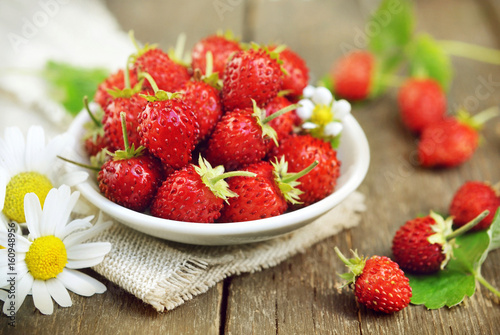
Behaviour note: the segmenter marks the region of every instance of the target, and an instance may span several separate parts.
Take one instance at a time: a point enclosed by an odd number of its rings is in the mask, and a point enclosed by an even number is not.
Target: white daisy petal
[[[339,135],[342,131],[343,129],[343,125],[339,122],[332,122],[328,124],[327,124],[324,129],[324,134],[328,136],[335,136]]]
[[[43,166],[45,158],[44,154],[45,144],[45,136],[43,128],[40,126],[31,126],[28,131],[26,139],[25,164],[27,171],[39,171],[43,173],[45,169],[40,170],[41,166]]]
[[[30,273],[28,273],[20,279],[18,283],[16,288],[16,292],[14,304],[15,308],[15,312],[17,312],[21,306],[32,287],[34,280]],[[8,299],[4,304],[3,308],[3,312],[7,315],[9,315],[9,311],[7,309],[11,304],[12,299]]]
[[[45,174],[53,168],[53,164],[57,161],[57,155],[59,155],[63,152],[65,147],[70,145],[71,137],[68,136],[68,134],[63,134],[57,136],[51,140],[49,142],[45,148],[44,153],[43,151],[44,158],[37,170],[41,173]]]
[[[4,168],[0,166],[0,211],[2,211],[4,206],[5,199],[6,193],[6,189],[10,179],[10,177],[7,170]]]
[[[92,228],[92,224],[89,222],[93,219],[93,215],[85,218],[81,219],[74,220],[65,226],[60,225],[57,230],[55,236],[61,239],[62,241],[66,237],[75,232],[78,231],[82,230],[83,231]]]
[[[42,280],[34,280],[32,288],[32,292],[33,300],[35,307],[39,309],[42,314],[49,315],[53,313],[53,302],[48,290],[46,286],[46,281]]]
[[[332,107],[332,111],[335,119],[337,119],[341,120],[351,112],[351,104],[347,101],[343,99],[340,100],[336,101],[335,101]]]
[[[5,140],[0,139],[0,166],[6,168],[9,172],[10,176],[13,176],[22,171],[25,170],[25,164],[24,160],[25,154],[25,142],[24,137],[20,129],[16,127],[9,127],[5,129],[4,136]]]
[[[25,195],[24,202],[25,214],[28,214],[27,219],[27,226],[30,233],[30,237],[33,239],[43,236],[40,227],[42,226],[43,222],[42,223],[43,217],[42,210],[39,198],[33,193],[29,193]]]
[[[69,260],[81,260],[98,257],[102,257],[106,255],[111,249],[111,244],[108,242],[94,242],[92,243],[80,244],[67,249],[67,256]]]
[[[333,96],[331,92],[325,87],[317,87],[315,90],[311,99],[315,104],[328,105],[332,102],[333,98]]]
[[[46,285],[48,292],[52,298],[56,301],[56,303],[62,307],[70,307],[72,304],[71,298],[67,290],[64,286],[62,282],[56,278],[53,278],[46,281]]]
[[[67,289],[79,295],[86,296],[90,296],[94,295],[97,291],[95,286],[87,279],[89,278],[84,278],[80,276],[80,272],[66,268],[57,277],[63,284]]]
[[[90,229],[86,231],[72,234],[63,239],[64,245],[65,243],[66,248],[69,248],[76,244],[84,242],[99,234],[103,231],[109,228],[113,224],[112,221],[109,221],[101,223],[100,220],[102,220],[100,215],[98,222]]]
[[[30,246],[31,246],[31,242],[29,241],[24,237],[20,235],[15,235],[15,239],[14,246],[15,252],[26,252],[28,251]],[[9,235],[7,231],[1,231],[0,234],[0,245],[6,247],[9,245]]]
[[[307,129],[314,129],[318,127],[318,125],[314,123],[310,122],[306,122],[302,124],[302,128]]]
[[[1,290],[0,291],[0,300],[5,302],[8,298],[8,295],[7,291]]]
[[[71,269],[80,269],[89,268],[96,265],[101,263],[103,260],[105,256],[100,256],[98,257],[81,259],[79,260],[74,260],[68,259],[66,266],[66,268]]]
[[[297,115],[303,120],[307,120],[311,118],[313,111],[315,107],[312,101],[308,99],[303,99],[298,102],[299,106],[296,110]]]
[[[72,171],[74,172],[70,172],[63,174],[59,180],[58,180],[60,184],[65,184],[72,187],[77,185],[87,180],[89,175],[87,172],[83,171]]]
[[[68,271],[72,272],[76,277],[81,279],[93,286],[95,293],[99,294],[103,293],[107,290],[106,286],[97,280],[90,276],[86,275],[86,274],[79,271],[73,270],[68,269]]]
[[[302,93],[304,98],[311,98],[313,96],[315,89],[315,87],[311,85],[307,85],[303,90],[303,92]]]
[[[40,232],[42,236],[51,235],[55,235],[55,227],[59,224],[65,224],[57,219],[61,215],[60,212],[61,209],[66,210],[60,202],[59,193],[59,189],[51,189],[47,195],[45,200],[43,209],[42,214],[42,218],[40,224]],[[65,192],[67,190],[63,187],[61,187],[61,192]]]

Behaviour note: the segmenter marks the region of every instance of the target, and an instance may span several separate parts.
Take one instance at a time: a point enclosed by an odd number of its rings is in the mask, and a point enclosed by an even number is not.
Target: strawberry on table
[[[224,173],[224,168],[221,166],[214,168],[204,159],[200,155],[198,166],[191,164],[173,173],[164,181],[151,205],[151,214],[154,216],[172,220],[205,223],[212,223],[219,218],[222,209],[225,201],[238,195],[229,190],[228,184],[224,179],[237,176],[245,176],[251,178],[255,177],[254,173],[243,171],[236,171]]]
[[[141,212],[148,208],[163,179],[163,171],[158,160],[145,154],[143,146],[136,149],[134,145],[130,146],[128,141],[126,127],[125,113],[121,113],[122,132],[124,139],[124,150],[118,150],[112,155],[112,159],[103,164],[97,178],[99,184],[99,188],[105,197],[118,204],[130,209]]]
[[[497,190],[487,183],[478,181],[468,181],[461,186],[455,193],[450,205],[449,212],[454,218],[453,222],[455,226],[460,227],[464,225],[485,210],[489,210],[490,214],[486,217],[471,230],[481,230],[488,229],[492,222],[496,212],[500,206],[500,198]]]
[[[337,179],[340,173],[340,167],[341,163],[337,158],[336,151],[332,148],[330,144],[320,139],[313,137],[310,134],[302,135],[293,134],[280,141],[279,146],[272,149],[269,155],[271,161],[275,157],[279,159],[284,156],[288,164],[289,172],[298,172],[304,169],[315,161],[319,162],[318,166],[312,171],[298,180],[301,184],[297,187],[305,193],[301,197],[302,206],[307,206],[324,198],[332,193],[335,187]]]
[[[419,134],[425,127],[442,120],[445,116],[446,112],[446,98],[445,93],[437,81],[430,78],[410,78],[401,86],[398,95],[399,112],[403,123],[410,131]]]
[[[344,56],[336,62],[332,68],[330,75],[333,83],[335,95],[351,101],[362,100],[368,98],[371,90],[374,75],[375,59],[374,55],[368,51],[353,51]]]
[[[226,65],[225,71],[223,77],[222,99],[225,111],[230,111],[237,108],[241,109],[252,107],[252,99],[256,101],[258,107],[262,107],[275,97],[281,89],[283,81],[283,74],[279,59],[278,50],[270,51],[266,49],[253,44],[251,49],[237,52]]]
[[[176,93],[171,93],[159,90],[154,81],[148,74],[141,74],[145,76],[153,87],[155,95],[151,96],[142,95],[149,101],[139,118],[139,127],[138,127],[141,144],[148,149],[149,152],[158,158],[165,164],[175,169],[179,169],[188,164],[191,160],[191,154],[198,142],[199,132],[199,126],[196,115],[191,106],[182,100],[182,94]]]
[[[266,156],[269,147],[267,142],[271,140],[276,141],[276,132],[268,123],[273,119],[297,107],[295,105],[291,105],[269,117],[265,117],[265,111],[256,106],[256,101],[250,101],[254,104],[253,108],[239,109],[239,108],[225,114],[217,124],[214,131],[208,141],[205,156],[213,165],[223,165],[228,170],[233,170],[242,166],[260,161]]]
[[[283,157],[280,161],[272,162],[262,161],[248,165],[244,170],[257,174],[256,178],[240,177],[235,177],[228,181],[229,189],[239,196],[229,199],[227,205],[223,208],[220,222],[236,222],[256,220],[281,215],[287,210],[289,204],[299,204],[302,192],[296,187],[300,184],[297,180],[302,176],[308,173],[317,166],[317,162],[314,162],[304,170],[294,174],[288,172],[288,165]]]
[[[354,292],[358,302],[373,310],[389,314],[400,311],[409,305],[412,294],[412,290],[409,284],[409,280],[404,273],[395,262],[384,256],[373,256],[367,259],[359,257],[355,251],[353,251],[354,258],[348,260],[336,246],[335,249],[336,253],[348,268],[351,271],[340,276],[348,282],[344,285],[354,284]]]

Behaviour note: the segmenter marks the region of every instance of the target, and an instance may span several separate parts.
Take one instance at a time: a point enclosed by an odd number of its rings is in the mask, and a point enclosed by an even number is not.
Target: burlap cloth
[[[360,192],[354,192],[339,205],[312,223],[288,234],[267,241],[248,244],[227,246],[202,246],[182,244],[159,239],[140,233],[117,222],[94,240],[112,242],[112,249],[101,264],[92,268],[97,272],[143,301],[151,305],[159,312],[171,310],[198,295],[207,291],[218,282],[229,276],[247,272],[251,273],[274,266],[291,256],[304,251],[312,245],[345,229],[356,226],[360,220],[360,213],[365,210],[364,197]]]

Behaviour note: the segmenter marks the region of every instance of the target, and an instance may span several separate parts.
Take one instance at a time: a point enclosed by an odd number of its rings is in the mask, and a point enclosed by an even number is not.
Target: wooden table
[[[106,284],[109,290],[104,294],[86,298],[72,294],[73,308],[56,308],[53,316],[44,316],[35,310],[31,299],[27,299],[17,317],[17,332],[38,334],[71,333],[93,334],[134,333],[177,334],[485,334],[498,334],[500,330],[500,302],[487,289],[479,288],[475,295],[457,307],[430,311],[422,306],[410,306],[401,312],[387,316],[372,312],[357,304],[351,292],[335,288],[341,283],[337,274],[345,269],[333,251],[335,245],[344,251],[354,248],[367,255],[377,254],[391,256],[390,245],[395,232],[405,221],[433,209],[445,213],[454,191],[467,180],[500,181],[500,124],[498,118],[488,123],[484,130],[484,142],[471,160],[457,168],[445,170],[425,170],[409,162],[416,148],[416,139],[404,129],[398,116],[395,89],[381,98],[355,105],[353,112],[366,133],[371,146],[371,165],[366,179],[358,189],[367,196],[367,209],[359,226],[331,237],[275,267],[258,273],[235,276],[220,282],[206,293],[167,313],[159,314],[151,307],[93,272],[88,271]],[[332,62],[342,54],[341,43],[362,44],[361,34],[367,18],[378,2],[366,0],[273,0],[144,1],[140,2],[108,0],[109,9],[116,15],[124,30],[134,29],[139,40],[157,42],[164,48],[172,45],[180,32],[187,32],[189,48],[201,38],[221,28],[229,28],[246,41],[253,40],[263,43],[274,41],[284,42],[303,56],[309,65],[313,79],[317,79],[329,70]],[[415,1],[416,30],[429,32],[438,39],[452,39],[500,49],[500,7],[497,1],[448,0],[432,1]],[[466,103],[473,114],[500,102],[500,67],[453,57],[455,75],[448,97],[450,108]],[[482,275],[496,287],[500,288],[500,251],[491,252],[483,267]],[[2,319],[0,323],[0,333],[7,334],[13,332]],[[484,80],[492,82],[488,87],[484,87]]]

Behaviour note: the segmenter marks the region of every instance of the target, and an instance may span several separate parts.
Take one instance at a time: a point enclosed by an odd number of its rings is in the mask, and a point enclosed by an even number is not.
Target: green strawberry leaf
[[[410,73],[412,76],[419,77],[429,77],[435,79],[446,92],[448,90],[453,74],[451,62],[449,57],[444,50],[430,35],[423,34],[416,37],[409,49]]]
[[[456,243],[459,247],[454,250],[454,258],[450,260],[445,270],[439,272],[433,275],[421,276],[406,274],[410,281],[410,285],[412,288],[412,294],[411,303],[419,305],[422,304],[431,309],[436,309],[446,306],[451,307],[461,303],[466,296],[470,297],[474,294],[476,287],[476,280],[498,295],[500,293],[490,286],[480,274],[480,270],[489,252],[500,247],[500,208],[496,214],[491,226],[488,230],[465,234],[456,238]]]
[[[72,115],[78,114],[82,108],[82,97],[85,96],[93,97],[94,96],[98,86],[109,74],[107,70],[99,68],[86,68],[74,66],[69,64],[50,60],[46,64],[42,75],[49,84],[51,97],[58,102],[62,104],[67,111]]]
[[[395,55],[400,54],[402,49],[409,43],[413,35],[414,23],[414,18],[412,5],[410,1],[406,0],[395,1],[393,0],[383,0],[366,25],[365,30],[370,37],[369,42],[369,50],[376,55],[385,58],[391,58]]]

